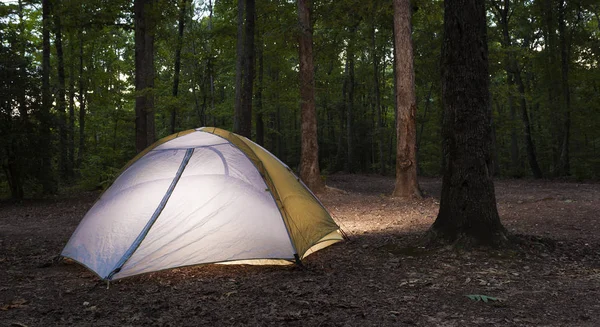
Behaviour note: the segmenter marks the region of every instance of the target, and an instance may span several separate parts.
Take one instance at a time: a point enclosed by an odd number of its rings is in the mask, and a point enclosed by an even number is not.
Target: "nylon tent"
[[[204,127],[171,135],[160,140],[142,152],[128,163],[115,181],[102,195],[81,221],[62,252],[62,256],[75,260],[94,272],[103,280],[114,280],[139,274],[178,267],[210,263],[287,264],[300,260],[313,252],[342,240],[341,231],[328,212],[314,195],[293,173],[288,167],[265,149],[246,138],[221,129]]]

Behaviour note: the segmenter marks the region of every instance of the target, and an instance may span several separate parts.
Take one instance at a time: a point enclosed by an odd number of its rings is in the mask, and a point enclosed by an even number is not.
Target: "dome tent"
[[[319,201],[288,167],[263,148],[246,138],[218,128],[205,127],[171,135],[158,141],[129,162],[120,175],[83,218],[62,252],[62,256],[72,259],[91,270],[104,280],[114,280],[139,274],[172,268],[199,264],[227,262],[259,264],[283,264],[298,261],[311,253],[341,240],[342,236],[340,229]]]

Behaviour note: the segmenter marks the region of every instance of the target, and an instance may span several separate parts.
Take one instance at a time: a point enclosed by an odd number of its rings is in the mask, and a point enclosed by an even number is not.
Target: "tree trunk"
[[[51,124],[51,115],[50,110],[52,102],[50,87],[50,0],[42,0],[42,45],[43,49],[42,58],[42,102],[39,114],[40,128],[40,136],[39,141],[41,164],[41,168],[39,172],[39,177],[42,184],[44,193],[49,194],[56,192],[57,187],[52,166],[52,151],[51,147],[52,143]]]
[[[524,127],[524,135],[528,160],[534,178],[539,179],[543,177],[542,172],[538,164],[536,152],[535,147],[532,136],[531,127],[527,107],[525,91],[525,87],[522,79],[520,70],[515,71],[515,79],[519,90],[520,98],[521,116]]]
[[[53,12],[55,35],[55,43],[57,58],[58,89],[57,96],[57,107],[59,138],[59,161],[58,165],[61,178],[66,179],[68,175],[68,156],[66,110],[66,83],[64,61],[64,55],[62,41],[62,29],[60,15],[58,11],[60,8],[60,2],[55,0],[53,4]]]
[[[318,156],[317,127],[314,87],[314,72],[312,48],[312,30],[310,18],[310,12],[312,4],[312,0],[298,0],[298,13],[300,29],[299,36],[300,87],[301,107],[301,150],[300,177],[313,192],[321,192],[324,188],[324,184],[321,178],[320,173]]]
[[[240,134],[243,107],[242,109],[243,76],[243,72],[245,65],[245,61],[246,57],[244,53],[245,48],[244,45],[244,20],[245,4],[246,0],[238,0],[238,9],[237,20],[238,24],[237,29],[236,59],[235,99],[233,132]]]
[[[153,97],[154,79],[154,33],[155,23],[153,17],[156,13],[154,13],[154,0],[134,0],[135,42],[135,70],[136,96],[135,107],[136,117],[135,121],[136,127],[136,150],[140,152],[153,142],[155,138],[154,123],[154,101]]]
[[[255,8],[255,0],[246,0],[246,4],[245,9],[246,15],[244,30],[244,57],[245,55],[243,70],[242,90],[241,99],[241,115],[239,121],[238,129],[237,133],[251,139],[252,129],[252,115],[253,93],[253,84],[255,72],[255,51],[254,46],[255,24],[256,11]]]
[[[521,76],[521,72],[517,60],[513,54],[511,49],[512,45],[512,40],[510,34],[509,24],[510,10],[510,0],[504,0],[502,8],[497,3],[493,3],[497,12],[498,19],[498,23],[502,29],[503,41],[503,46],[506,52],[505,63],[506,72],[509,79],[509,104],[511,116],[511,120],[514,120],[515,110],[514,100],[512,90],[515,84],[518,88],[521,113],[521,117],[524,127],[524,136],[528,160],[532,173],[535,178],[541,178],[542,174],[537,161],[534,144],[531,135],[531,130],[526,106],[525,87]],[[513,121],[513,126],[511,130],[511,167],[514,173],[517,166],[518,156],[518,147],[516,139],[516,131]]]
[[[172,95],[176,100],[178,96],[178,91],[180,78],[181,58],[182,45],[184,32],[184,28],[186,13],[187,0],[181,0],[179,4],[180,6],[178,28],[178,36],[175,55],[174,66],[174,71],[173,84]],[[176,102],[171,110],[170,129],[171,134],[175,133],[176,127],[176,119],[178,103]]]
[[[566,176],[570,175],[570,158],[569,151],[571,116],[570,92],[569,79],[569,52],[567,48],[565,13],[566,8],[565,0],[561,0],[559,3],[558,14],[558,23],[561,63],[561,80],[563,116],[563,133],[561,142],[559,162],[558,163],[557,172],[559,176]]]
[[[73,177],[73,170],[75,163],[75,142],[74,138],[75,120],[75,78],[74,61],[76,57],[74,43],[70,41],[70,56],[71,58],[69,66],[69,92],[68,90],[69,98],[69,106],[68,125],[67,132],[68,138],[67,142],[68,146],[68,170],[67,172],[69,177]]]
[[[422,197],[417,180],[416,147],[416,104],[414,78],[413,55],[411,31],[411,6],[409,0],[394,0],[394,32],[395,39],[396,75],[397,87],[396,91],[397,115],[396,181],[393,196],[405,198],[412,197]]]
[[[27,88],[22,88],[19,92],[19,107],[18,107],[20,118],[23,123],[23,127],[28,122],[27,99]],[[20,35],[25,35],[25,26],[23,4],[23,0],[18,0],[19,31]],[[27,76],[27,60],[21,60],[19,66],[21,76]],[[22,58],[26,58],[26,42],[21,41],[19,48],[20,54]]]
[[[353,39],[358,26],[359,25],[354,25],[350,30],[351,38],[348,42],[346,53],[347,53],[345,90],[346,96],[346,117],[347,147],[346,171],[350,173],[354,172],[355,168],[354,159],[354,130],[353,126],[354,112],[354,88],[355,84],[354,77],[355,66],[354,59],[354,43]]]
[[[383,118],[381,105],[381,101],[379,79],[379,59],[377,55],[376,38],[376,31],[375,20],[376,14],[374,8],[372,24],[372,45],[373,75],[373,82],[374,86],[373,91],[374,105],[376,109],[376,131],[378,148],[379,158],[379,172],[381,175],[385,175],[386,169],[384,151],[384,145],[385,137],[383,123]]]
[[[77,167],[81,167],[85,150],[85,115],[86,111],[84,93],[85,93],[84,84],[84,77],[83,54],[83,27],[80,27],[78,32],[79,44],[79,73],[78,82],[79,96],[78,100],[79,104],[79,147],[78,152]]]
[[[442,98],[444,109],[443,136],[443,146],[445,161],[439,215],[429,231],[433,241],[450,241],[468,245],[475,244],[500,245],[507,241],[506,231],[502,225],[497,211],[494,187],[488,167],[491,157],[490,148],[491,138],[489,108],[489,81],[485,2],[478,0],[445,0],[443,49],[442,54]]]
[[[258,82],[256,96],[256,140],[259,145],[264,146],[264,134],[263,105],[262,101],[263,85],[263,76],[264,72],[263,57],[263,48],[264,46],[262,40],[259,43],[257,54],[258,56]],[[257,34],[260,35],[260,33]]]

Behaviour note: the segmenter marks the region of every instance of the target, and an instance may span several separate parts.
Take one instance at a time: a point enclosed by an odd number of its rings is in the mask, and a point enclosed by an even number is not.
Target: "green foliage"
[[[106,156],[92,154],[87,156],[81,166],[80,173],[80,186],[86,190],[104,190],[114,181],[122,169],[110,165],[110,163]]]
[[[485,303],[487,303],[490,301],[501,301],[500,299],[495,297],[484,295],[475,294],[472,294],[468,295],[464,295],[469,298],[469,300],[477,302],[482,301]]]
[[[592,1],[567,2],[565,8],[545,8],[540,1],[510,1],[511,12],[508,24],[511,44],[506,44],[498,9],[504,1],[488,1],[488,39],[490,74],[490,90],[498,174],[506,176],[530,176],[525,143],[525,134],[519,103],[521,92],[506,70],[508,57],[513,58],[524,83],[524,96],[538,162],[545,176],[552,176],[557,172],[564,136],[569,125],[570,174],[579,179],[600,179],[600,123],[600,36],[598,6]],[[354,52],[354,86],[352,125],[353,160],[358,172],[378,172],[382,166],[392,175],[395,162],[395,113],[391,2],[382,0],[360,1],[315,1],[312,9],[316,98],[321,171],[332,173],[345,169],[348,152],[349,52]],[[113,172],[134,155],[135,92],[133,7],[131,1],[119,0],[55,1],[51,15],[61,17],[68,104],[73,93],[74,124],[68,138],[75,144],[72,149],[77,175],[59,180],[62,186],[78,181],[88,188],[94,188],[111,179]],[[237,0],[189,1],[182,44],[180,85],[177,99],[172,94],[175,53],[178,37],[178,2],[161,2],[156,6],[155,87],[150,91],[154,95],[157,138],[169,135],[171,112],[176,111],[176,131],[203,126],[216,126],[231,130],[235,91]],[[15,181],[31,193],[39,177],[39,130],[41,43],[41,5],[25,1],[21,10],[15,2],[0,3],[0,165],[0,185],[19,196]],[[262,81],[256,73],[255,90],[261,89],[261,112],[265,128],[264,146],[292,167],[300,163],[300,107],[298,89],[297,9],[294,1],[276,0],[257,3],[256,48],[263,55]],[[438,175],[442,162],[440,59],[442,44],[443,0],[415,2],[413,16],[413,37],[417,111],[418,166],[420,175]],[[60,157],[58,112],[53,108],[51,151],[55,163]],[[52,30],[51,76],[50,81],[53,100],[57,97],[58,81],[56,67],[58,62]],[[567,51],[568,85],[564,82],[558,13],[564,16],[564,40]],[[378,111],[376,107],[374,66],[377,70],[382,128],[377,129]],[[569,122],[564,90],[570,90]],[[79,127],[84,123],[83,146],[79,144]],[[79,122],[79,111],[84,108],[85,122]],[[511,158],[516,143],[516,163]],[[549,27],[548,14],[554,15]],[[255,92],[255,114],[258,99]]]
[[[488,303],[490,301],[501,301],[499,298],[487,296],[485,295],[464,295],[471,300],[476,302],[483,301],[484,303]]]

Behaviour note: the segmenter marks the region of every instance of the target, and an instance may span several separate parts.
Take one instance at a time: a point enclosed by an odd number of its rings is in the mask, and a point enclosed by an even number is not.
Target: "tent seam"
[[[106,278],[107,280],[111,280],[114,275],[118,273],[125,264],[139,247],[158,218],[167,204],[189,161],[194,152],[193,148],[187,150],[178,170],[172,182],[155,211],[146,225],[132,244],[115,266],[115,267]]]
[[[272,199],[279,212],[287,234],[289,239],[295,255],[299,255],[298,251],[293,241],[292,235],[288,229],[288,225],[285,220],[283,211],[285,210],[284,204],[276,188],[274,183],[264,165],[254,151],[248,146],[249,151],[251,151],[263,167],[264,173],[264,177],[260,170],[257,166],[243,150],[237,146],[230,140],[220,135],[214,133],[216,129],[213,126],[213,130],[214,131],[210,132],[204,128],[201,129],[200,132],[204,132],[212,134],[225,140],[238,149],[251,163],[259,173],[263,179],[263,181],[269,190]],[[272,192],[276,192],[279,199],[280,199],[281,207],[277,204],[277,200]],[[271,190],[271,188],[266,181],[267,177],[275,190]],[[238,136],[230,132],[229,134],[239,138]],[[297,225],[295,229],[298,229]]]

